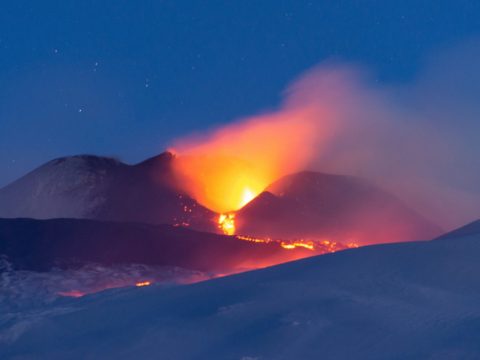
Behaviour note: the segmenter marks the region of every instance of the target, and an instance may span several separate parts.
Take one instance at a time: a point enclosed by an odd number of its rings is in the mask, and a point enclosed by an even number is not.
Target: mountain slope
[[[410,240],[430,239],[440,234],[442,230],[410,209],[394,196],[357,177],[325,174],[316,172],[300,172],[280,179],[269,186],[266,191],[237,212],[238,232],[255,236],[293,238],[328,238],[336,241],[366,243],[391,242]]]
[[[0,256],[6,256],[8,261],[17,269],[35,271],[47,271],[55,267],[66,268],[76,268],[92,263],[108,266],[126,264],[136,264],[160,266],[173,266],[187,269],[224,274],[246,269],[261,267],[287,261],[291,259],[315,255],[313,251],[302,249],[286,250],[277,243],[258,243],[240,240],[234,237],[200,232],[168,225],[152,225],[137,223],[126,223],[73,219],[34,220],[30,219],[0,219]]]
[[[215,215],[191,198],[175,189],[171,165],[174,156],[167,152],[136,165],[127,165],[116,160],[94,156],[76,156],[57,159],[49,162],[0,190],[0,216],[5,218],[26,217],[39,219],[60,218],[84,218],[105,220],[142,222],[156,224],[187,224],[198,229],[215,230],[213,220]]]
[[[86,358],[145,359],[353,359],[478,359],[480,355],[480,284],[477,277],[480,270],[480,231],[464,236],[426,242],[416,242],[371,246],[303,260],[270,268],[191,285],[166,289],[157,287],[112,291],[78,299],[54,303],[39,313],[32,315],[19,326],[13,327],[9,322],[0,325],[0,358],[5,359],[82,359]]]
[[[180,225],[203,231],[219,232],[216,222],[217,214],[209,210],[187,195],[187,191],[180,188],[174,173],[174,156],[167,152],[136,165],[127,165],[113,159],[90,156],[76,156],[53,160],[0,190],[0,217],[6,218],[25,217],[40,219],[61,218],[75,218]],[[364,244],[434,238],[441,233],[440,229],[413,211],[392,195],[359,178],[310,172],[300,172],[280,179],[272,184],[261,194],[236,213],[237,233],[244,235],[284,239],[327,239],[344,243],[352,242]]]
[[[458,229],[456,229],[441,236],[437,238],[438,240],[443,239],[447,239],[451,238],[460,237],[473,236],[479,233],[480,233],[480,220],[479,220],[472,222]]]

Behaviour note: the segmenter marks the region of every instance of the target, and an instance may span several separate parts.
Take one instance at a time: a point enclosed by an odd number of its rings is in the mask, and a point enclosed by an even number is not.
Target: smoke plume
[[[361,176],[394,193],[419,212],[445,228],[451,228],[480,217],[480,141],[480,107],[478,100],[480,93],[480,42],[473,41],[439,52],[425,63],[423,69],[408,83],[388,85],[376,83],[374,76],[360,66],[335,62],[326,62],[304,73],[285,90],[283,102],[276,111],[235,121],[211,132],[179,139],[172,144],[179,158],[177,169],[180,178],[194,196],[202,203],[216,211],[236,210],[280,176],[307,168],[324,172]]]

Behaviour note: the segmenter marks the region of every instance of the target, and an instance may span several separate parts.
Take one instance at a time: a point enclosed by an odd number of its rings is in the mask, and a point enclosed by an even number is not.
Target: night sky
[[[362,64],[372,70],[378,83],[397,84],[407,82],[415,75],[427,57],[437,50],[480,36],[480,1],[360,1],[356,0],[318,1],[282,0],[254,1],[89,1],[32,1],[2,1],[0,16],[0,187],[44,162],[56,157],[81,153],[117,156],[128,162],[135,162],[159,153],[176,137],[234,120],[239,117],[274,108],[279,104],[284,87],[303,72],[323,61],[333,59]]]

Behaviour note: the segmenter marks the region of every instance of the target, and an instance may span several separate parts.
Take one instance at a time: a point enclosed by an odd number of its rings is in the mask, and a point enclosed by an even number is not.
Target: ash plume
[[[452,228],[480,216],[480,164],[478,135],[480,131],[478,96],[480,92],[480,41],[472,41],[438,52],[426,62],[422,70],[409,83],[385,85],[379,84],[371,73],[357,65],[331,61],[319,65],[303,74],[285,90],[283,103],[276,110],[236,121],[207,133],[179,139],[172,144],[179,157],[177,173],[192,195],[205,205],[216,211],[234,210],[242,206],[241,191],[247,187],[256,195],[278,177],[297,171],[308,169],[363,177],[394,193],[419,212],[446,229]]]

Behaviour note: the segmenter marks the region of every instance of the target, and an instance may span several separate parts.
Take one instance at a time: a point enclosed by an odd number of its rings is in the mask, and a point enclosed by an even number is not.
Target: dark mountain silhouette
[[[171,165],[174,158],[171,153],[166,152],[136,165],[128,165],[114,159],[87,155],[61,158],[49,162],[0,190],[0,217],[9,218],[24,217],[40,219],[59,218],[84,218],[104,220],[141,222],[155,224],[185,225],[204,230],[215,230],[214,219],[215,215],[188,196],[176,190]]]
[[[0,255],[6,256],[16,269],[42,271],[47,271],[53,267],[70,268],[78,267],[90,263],[96,263],[104,265],[127,264],[139,264],[163,266],[175,266],[193,270],[225,273],[247,268],[255,268],[280,263],[296,258],[314,255],[314,253],[303,249],[285,250],[277,243],[257,243],[239,240],[234,237],[200,232],[168,225],[151,225],[135,223],[106,222],[93,220],[69,219],[37,220],[27,219],[0,219]]]
[[[135,165],[128,165],[111,158],[92,156],[76,156],[57,159],[49,162],[0,190],[0,217],[9,218],[17,217],[42,219],[61,218],[79,218],[125,222],[138,222],[152,224],[166,224],[188,227],[192,229],[218,233],[216,219],[218,215],[199,204],[177,185],[173,169],[174,155],[167,152]],[[273,183],[260,195],[236,213],[237,234],[284,239],[310,238],[315,239],[328,239],[342,242],[377,243],[431,238],[440,234],[441,230],[405,205],[397,198],[362,179],[349,176],[332,175],[313,172],[302,172],[284,177]]]
[[[441,229],[410,209],[394,196],[365,181],[356,177],[326,174],[306,171],[283,177],[269,186],[263,193],[237,212],[236,216],[238,233],[266,237],[330,239],[345,242],[353,241],[365,244],[370,243],[430,239],[440,234]]]

